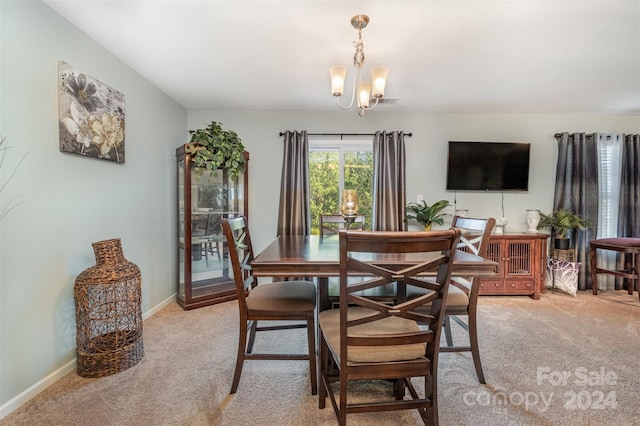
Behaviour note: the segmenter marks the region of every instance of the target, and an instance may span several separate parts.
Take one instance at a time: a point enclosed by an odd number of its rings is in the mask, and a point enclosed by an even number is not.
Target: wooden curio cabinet
[[[548,234],[538,234],[519,233],[515,234],[491,235],[487,258],[498,262],[498,276],[480,280],[479,295],[528,295],[536,300],[540,298],[540,294],[545,292],[545,284],[544,280],[546,263],[547,243]]]
[[[176,149],[178,181],[177,201],[178,233],[178,276],[177,301],[180,306],[187,310],[235,299],[236,291],[228,256],[226,243],[221,226],[221,219],[239,216],[248,216],[248,169],[249,153],[244,151],[245,164],[245,172],[234,181],[229,178],[227,171],[221,169],[214,172],[204,168],[194,166],[191,154],[187,153],[184,145]]]

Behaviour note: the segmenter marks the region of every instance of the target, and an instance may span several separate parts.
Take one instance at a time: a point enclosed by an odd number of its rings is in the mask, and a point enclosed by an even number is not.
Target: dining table
[[[340,268],[339,255],[339,239],[337,235],[321,237],[317,235],[281,235],[274,240],[261,252],[256,256],[251,264],[254,277],[288,278],[295,277],[312,277],[317,279],[318,285],[318,311],[332,307],[329,297],[329,277],[339,277]],[[498,263],[494,261],[460,250],[456,250],[453,264],[452,275],[456,275],[468,277],[491,277],[497,274]],[[381,258],[373,255],[370,260],[377,264],[404,264],[409,265],[426,260],[425,255],[421,253],[419,257],[409,254],[396,255],[392,258]]]

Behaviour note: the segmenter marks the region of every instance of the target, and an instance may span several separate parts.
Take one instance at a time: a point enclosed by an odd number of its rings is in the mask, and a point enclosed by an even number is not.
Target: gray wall
[[[0,193],[0,202],[3,206],[15,195],[24,201],[0,223],[0,419],[62,375],[74,369],[75,329],[73,286],[76,275],[94,263],[91,242],[120,236],[126,257],[137,264],[142,271],[143,311],[147,317],[175,294],[175,148],[188,140],[187,130],[202,127],[214,120],[237,132],[250,153],[250,210],[252,235],[258,252],[275,236],[282,160],[282,139],[277,133],[286,130],[307,130],[311,132],[369,132],[400,129],[414,133],[407,143],[408,200],[414,200],[419,193],[429,202],[445,197],[453,202],[453,194],[444,190],[446,146],[447,140],[523,141],[532,143],[531,191],[521,194],[505,193],[504,207],[510,230],[525,230],[524,210],[534,208],[551,210],[556,148],[553,133],[560,131],[613,132],[640,132],[639,116],[561,115],[514,115],[393,113],[392,105],[358,118],[354,112],[265,111],[187,111],[40,2],[0,0],[1,50],[0,132],[13,147],[0,171],[1,181],[25,152],[30,152],[11,183]],[[126,163],[122,165],[58,152],[57,98],[57,60],[62,60],[126,94]],[[457,205],[478,216],[502,216],[500,193],[458,193]]]
[[[147,313],[175,293],[175,219],[175,148],[186,139],[187,111],[39,1],[4,1],[0,2],[1,24],[1,112],[0,131],[11,148],[1,169],[2,181],[24,153],[29,152],[13,179],[0,194],[3,207],[14,197],[20,197],[21,203],[0,222],[0,415],[5,415],[42,386],[75,367],[75,317],[73,291],[75,276],[95,262],[91,242],[117,237],[121,238],[125,256],[140,267],[142,276],[142,310]],[[57,66],[60,59],[125,94],[126,117],[126,163],[122,164],[62,153],[58,149]]]
[[[454,193],[445,190],[447,140],[531,142],[530,184],[528,192],[504,192],[504,215],[508,221],[506,232],[526,230],[525,209],[536,209],[549,213],[552,207],[557,151],[557,144],[553,135],[557,132],[568,131],[636,133],[640,131],[640,118],[635,116],[512,114],[439,114],[393,113],[392,106],[386,106],[384,111],[374,110],[360,119],[355,112],[255,111],[188,111],[188,129],[201,128],[213,120],[238,133],[250,154],[250,215],[252,239],[258,250],[263,248],[276,234],[282,157],[282,138],[278,133],[287,130],[306,130],[313,133],[339,132],[348,133],[372,133],[378,130],[402,130],[413,133],[413,137],[406,139],[407,167],[407,201],[414,201],[419,194],[429,203],[445,198],[454,204]],[[502,198],[500,192],[457,192],[457,208],[468,209],[470,216],[502,216]]]

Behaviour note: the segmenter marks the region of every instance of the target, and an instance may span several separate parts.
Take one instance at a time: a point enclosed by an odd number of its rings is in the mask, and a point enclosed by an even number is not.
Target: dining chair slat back
[[[479,278],[460,276],[456,274],[451,279],[448,301],[445,311],[444,330],[447,345],[441,348],[441,352],[471,352],[477,377],[480,383],[486,383],[482,367],[478,339],[477,310],[480,282]],[[451,226],[461,229],[462,234],[458,248],[475,254],[482,257],[487,257],[491,233],[495,224],[495,218],[473,218],[454,216]],[[454,345],[451,324],[452,319],[468,333],[469,345]],[[467,323],[462,320],[463,316],[467,316]]]
[[[339,308],[322,311],[319,315],[320,366],[319,407],[324,408],[328,396],[341,426],[346,424],[347,414],[379,411],[417,409],[425,422],[437,424],[437,365],[440,335],[454,254],[460,235],[460,230],[453,229],[429,232],[353,231],[341,230],[339,234],[340,252],[340,293]],[[349,401],[348,382],[361,380],[387,380],[393,387],[393,398],[384,400],[375,397],[375,402]],[[411,285],[426,289],[427,293],[410,301],[383,302],[368,297],[361,291],[386,285],[392,282],[399,286]],[[425,392],[419,395],[412,381],[412,377],[423,377]],[[428,312],[420,312],[418,308],[427,303],[431,305]],[[339,381],[338,389],[334,390],[332,383]],[[365,277],[360,281],[353,281],[353,277]],[[405,399],[406,389],[410,395]]]

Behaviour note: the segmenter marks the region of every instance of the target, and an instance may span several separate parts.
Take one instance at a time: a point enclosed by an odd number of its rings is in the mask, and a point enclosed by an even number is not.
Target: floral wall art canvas
[[[59,139],[60,151],[98,158],[121,163],[125,163],[125,126],[124,95],[116,90],[89,76],[79,71],[63,61],[59,61]]]

